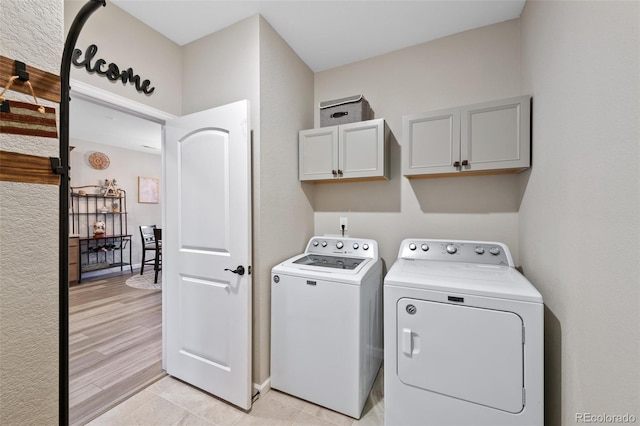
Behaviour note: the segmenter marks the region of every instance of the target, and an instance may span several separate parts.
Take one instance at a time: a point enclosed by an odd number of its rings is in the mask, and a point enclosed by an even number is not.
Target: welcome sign
[[[98,59],[91,64],[98,52],[98,48],[94,43],[85,50],[84,58],[81,58],[83,53],[80,49],[74,49],[72,56],[72,63],[79,67],[84,67],[90,74],[95,73],[105,77],[111,81],[121,80],[123,84],[130,83],[135,85],[137,91],[145,94],[150,95],[154,92],[155,87],[150,87],[151,83],[148,79],[142,80],[139,75],[135,74],[131,67],[125,70],[121,71],[119,66],[114,63],[108,63],[103,59]]]

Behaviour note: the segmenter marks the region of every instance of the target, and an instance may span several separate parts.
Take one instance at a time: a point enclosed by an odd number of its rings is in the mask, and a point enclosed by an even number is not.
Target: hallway
[[[69,361],[70,425],[82,425],[116,404],[124,400],[165,375],[161,365],[162,344],[161,301],[162,292],[158,290],[142,290],[130,287],[124,282],[133,275],[125,272],[85,281],[69,289]],[[154,275],[151,270],[147,274]]]

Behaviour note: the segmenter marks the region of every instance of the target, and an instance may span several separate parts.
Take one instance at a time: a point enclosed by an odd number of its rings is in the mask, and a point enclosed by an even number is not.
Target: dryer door
[[[400,380],[406,384],[455,398],[512,413],[519,413],[524,407],[523,374],[523,321],[516,313],[407,298],[401,298],[397,306],[397,369]]]

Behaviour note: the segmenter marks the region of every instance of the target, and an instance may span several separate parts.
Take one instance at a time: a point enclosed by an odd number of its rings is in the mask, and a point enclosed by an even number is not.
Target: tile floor
[[[160,380],[87,424],[92,426],[105,425],[129,426],[138,425],[150,426],[161,425],[231,425],[236,426],[259,425],[286,425],[299,426],[303,425],[316,426],[383,425],[384,402],[383,397],[383,369],[381,369],[376,379],[372,390],[365,405],[361,419],[357,420],[352,418],[274,390],[270,390],[255,401],[251,410],[247,413],[185,383],[168,376]]]

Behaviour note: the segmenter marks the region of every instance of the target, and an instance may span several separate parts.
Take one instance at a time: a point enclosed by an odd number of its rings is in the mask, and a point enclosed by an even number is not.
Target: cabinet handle
[[[468,160],[463,160],[462,162],[462,166],[467,166],[469,164]]]
[[[339,169],[338,168],[338,173],[339,175],[343,175],[343,171]]]
[[[337,176],[337,171],[336,170],[332,170],[332,173],[334,177]]]
[[[454,167],[460,167],[460,163],[459,161],[455,161],[453,164]]]

